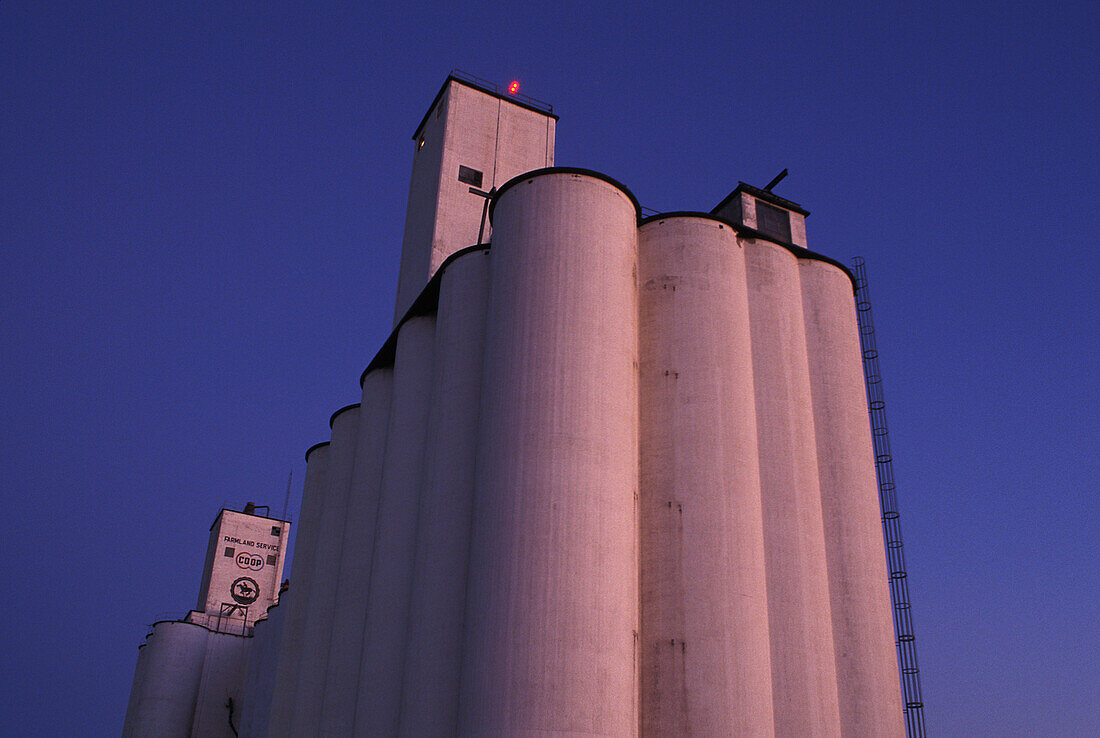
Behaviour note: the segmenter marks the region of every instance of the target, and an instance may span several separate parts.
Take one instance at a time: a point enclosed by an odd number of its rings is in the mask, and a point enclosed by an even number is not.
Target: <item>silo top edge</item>
[[[673,218],[697,218],[715,221],[730,227],[740,236],[769,242],[786,249],[794,254],[797,258],[824,262],[837,267],[844,272],[852,283],[854,291],[856,284],[856,278],[850,268],[841,262],[829,257],[791,243],[778,240],[772,236],[763,233],[757,230],[725,218],[708,213],[696,211],[673,211],[649,216],[640,221],[639,228],[643,227],[657,221]]]
[[[492,225],[495,207],[501,195],[509,189],[522,182],[539,176],[559,174],[574,174],[599,179],[618,189],[629,198],[634,207],[637,220],[641,220],[641,207],[636,197],[625,185],[606,174],[592,170],[574,167],[546,167],[521,174],[509,180],[494,191],[489,207],[489,220]]]
[[[664,213],[660,213],[643,218],[639,223],[639,227],[643,227],[656,221],[672,218],[696,218],[713,221],[726,225],[733,229],[735,232],[740,229],[740,226],[729,219],[709,213],[700,211],[672,211]]]
[[[465,247],[449,255],[440,265],[407,311],[397,323],[376,354],[361,374],[360,379],[360,388],[364,384],[367,374],[374,370],[392,366],[395,356],[397,335],[402,325],[414,317],[433,314],[437,308],[442,275],[450,265],[459,258],[472,253],[488,251],[490,244],[484,243]]]
[[[305,459],[308,464],[310,455],[316,450],[322,447],[330,445],[330,441],[322,441],[324,442],[317,443],[310,447],[305,453]]]
[[[341,414],[352,409],[356,409],[360,407],[360,403],[354,403],[343,407],[334,412],[330,418],[330,429],[333,428],[335,419]]]

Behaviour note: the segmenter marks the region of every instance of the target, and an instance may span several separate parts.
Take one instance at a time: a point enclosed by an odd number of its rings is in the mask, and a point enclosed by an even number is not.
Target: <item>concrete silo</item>
[[[904,728],[851,276],[841,264],[807,249],[804,209],[770,191],[742,183],[712,211],[665,213],[643,219],[636,199],[623,185],[596,171],[552,166],[556,117],[548,107],[457,74],[448,78],[414,133],[414,155],[394,329],[362,376],[360,403],[336,412],[330,441],[310,450],[292,586],[279,613],[258,629],[243,684],[241,736],[673,736],[901,736]]]

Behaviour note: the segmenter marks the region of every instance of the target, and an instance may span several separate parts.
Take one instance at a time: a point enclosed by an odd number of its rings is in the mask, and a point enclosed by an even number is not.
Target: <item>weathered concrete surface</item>
[[[637,406],[636,215],[630,197],[605,181],[583,175],[558,173],[539,176],[504,191],[496,205],[491,270],[492,295],[487,326],[477,477],[458,731],[460,735],[632,735],[636,733],[635,638],[638,618],[635,497],[638,489]]]
[[[198,689],[190,735],[194,737],[201,736],[205,738],[235,738],[235,730],[239,722],[245,674],[249,654],[255,638],[223,633],[209,632],[206,640],[202,674]],[[232,728],[228,706],[231,699],[234,707]]]
[[[651,736],[700,735],[770,736],[774,734],[764,548],[750,334],[744,256],[733,229],[716,221],[697,217],[677,217],[649,222],[640,229],[639,251],[641,462],[640,530],[641,534],[641,734]]]
[[[775,728],[777,736],[836,736],[840,734],[832,629],[811,395],[797,258],[785,249],[762,240],[743,240],[746,260],[763,511]]]
[[[179,622],[161,622],[156,625],[153,632],[140,649],[130,701],[123,729],[123,738],[138,738],[151,735],[189,738],[202,672],[208,631],[200,626]]]
[[[122,738],[141,738],[148,736],[189,738],[195,734],[213,738],[232,737],[226,704],[227,695],[240,705],[246,663],[252,638],[213,632],[199,625],[181,622],[158,622],[140,650]]]

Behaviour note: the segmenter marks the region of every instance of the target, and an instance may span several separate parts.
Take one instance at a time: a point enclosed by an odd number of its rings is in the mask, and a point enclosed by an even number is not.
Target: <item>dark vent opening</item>
[[[777,208],[761,201],[756,200],[757,230],[765,234],[776,238],[787,243],[791,243],[790,215],[788,211]]]

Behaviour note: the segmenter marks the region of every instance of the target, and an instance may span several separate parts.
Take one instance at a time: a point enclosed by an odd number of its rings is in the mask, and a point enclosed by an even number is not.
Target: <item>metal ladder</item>
[[[926,734],[916,649],[896,493],[896,488],[886,422],[884,397],[868,291],[864,259],[856,256],[852,262],[856,290],[855,294],[858,325],[867,393],[887,559],[899,664],[904,702],[908,738],[923,738]]]

